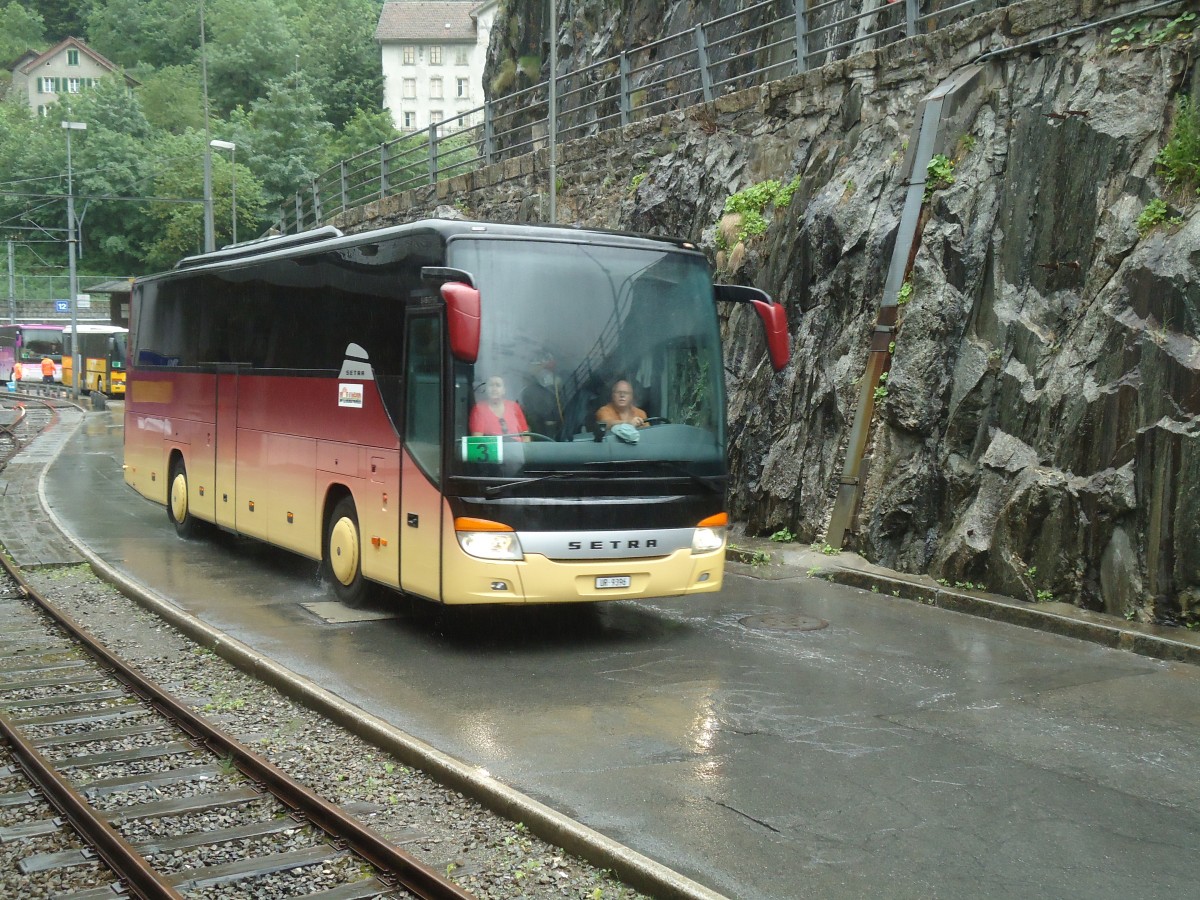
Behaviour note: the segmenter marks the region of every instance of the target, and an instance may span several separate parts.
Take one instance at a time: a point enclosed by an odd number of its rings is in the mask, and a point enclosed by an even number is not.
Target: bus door
[[[213,479],[215,510],[215,523],[222,528],[236,531],[236,470],[239,374],[241,363],[222,363],[216,365],[214,422],[212,439],[215,451],[213,455],[215,470]]]
[[[442,323],[436,312],[408,312],[405,325],[404,414],[401,461],[400,548],[400,586],[405,592],[440,601],[440,573],[443,500],[441,489],[442,431]]]

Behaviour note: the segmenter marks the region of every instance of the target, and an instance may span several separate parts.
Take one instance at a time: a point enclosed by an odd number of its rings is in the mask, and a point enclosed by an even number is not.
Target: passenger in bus
[[[533,430],[549,436],[557,436],[562,427],[564,420],[562,381],[556,374],[556,360],[552,355],[546,354],[534,361],[528,384],[520,396],[520,406],[525,411],[527,420],[532,423]]]
[[[610,426],[621,423],[631,424],[639,428],[647,426],[647,413],[635,405],[632,386],[630,382],[622,379],[617,381],[614,385],[611,392],[611,401],[596,411],[596,422]]]
[[[529,431],[523,411],[517,403],[506,399],[506,391],[504,379],[499,376],[491,376],[486,383],[485,399],[476,403],[469,415],[468,429],[473,436],[487,435],[518,435]]]

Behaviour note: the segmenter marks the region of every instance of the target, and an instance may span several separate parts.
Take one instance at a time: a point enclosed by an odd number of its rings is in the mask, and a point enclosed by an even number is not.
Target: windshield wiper
[[[490,498],[511,492],[515,488],[531,485],[551,480],[593,476],[598,474],[597,469],[620,469],[612,474],[635,476],[645,476],[644,466],[649,466],[669,470],[672,474],[685,476],[711,491],[720,493],[724,490],[727,476],[705,476],[694,473],[678,463],[660,459],[638,460],[632,464],[638,468],[631,468],[631,463],[622,461],[596,461],[583,464],[589,468],[582,470],[567,470],[551,472],[540,472],[534,477],[513,480],[483,488],[484,495]]]
[[[714,492],[724,491],[727,476],[706,476],[695,473],[679,463],[663,459],[640,459],[632,462],[618,461],[598,461],[585,464],[594,467],[627,467],[631,465],[644,466],[651,466],[668,470],[675,474],[684,476],[698,483],[704,487]],[[636,470],[630,470],[627,474],[645,474]]]
[[[484,488],[483,494],[488,497],[495,497],[516,487],[557,479],[591,475],[595,473],[584,471],[573,471],[569,470],[540,474],[536,477],[514,480]]]

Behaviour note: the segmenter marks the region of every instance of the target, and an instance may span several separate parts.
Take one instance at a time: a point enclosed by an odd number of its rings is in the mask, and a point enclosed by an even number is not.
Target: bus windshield
[[[112,334],[111,357],[110,363],[113,368],[123,368],[125,360],[127,356],[127,341],[128,337],[127,332],[124,331]]]
[[[449,264],[470,273],[481,295],[481,343],[476,363],[455,362],[451,474],[479,478],[532,478],[605,473],[688,479],[718,490],[725,472],[723,376],[711,273],[702,254],[661,246],[464,238],[449,242]]]
[[[62,327],[47,327],[25,326],[22,333],[21,361],[39,360],[45,357],[49,357],[56,362],[61,362],[63,341],[62,340]]]

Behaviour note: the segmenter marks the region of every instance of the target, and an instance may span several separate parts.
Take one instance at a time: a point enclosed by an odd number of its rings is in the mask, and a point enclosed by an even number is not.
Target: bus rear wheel
[[[353,609],[361,608],[367,600],[368,586],[361,573],[361,542],[355,506],[351,498],[343,497],[335,506],[327,527],[325,546],[326,564],[335,595],[343,605]]]
[[[190,513],[189,502],[188,484],[185,464],[181,458],[177,458],[171,463],[167,509],[169,517],[180,537],[189,537],[195,534],[197,519]]]

